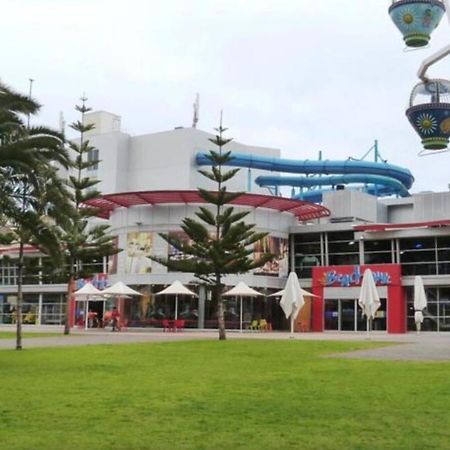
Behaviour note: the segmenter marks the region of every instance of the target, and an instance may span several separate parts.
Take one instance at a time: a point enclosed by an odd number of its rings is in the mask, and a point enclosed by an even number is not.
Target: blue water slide
[[[327,192],[337,192],[333,189],[327,188],[329,189],[316,189],[306,190],[300,193],[293,195],[292,198],[303,200],[315,203],[321,203],[323,200],[323,194]],[[347,189],[356,189],[373,195],[379,197],[395,195],[397,194],[390,189],[385,186],[381,185],[365,185],[357,186],[353,185]]]
[[[290,176],[286,177],[278,176],[260,176],[255,179],[255,183],[262,187],[282,186],[301,187],[310,188],[314,187],[331,186],[360,183],[366,192],[375,193],[380,196],[393,194],[405,197],[410,195],[404,184],[397,179],[390,177],[381,175],[351,174],[345,175],[324,176],[312,177],[298,177]]]
[[[414,177],[408,169],[383,162],[374,162],[350,159],[342,161],[334,160],[295,160],[246,154],[232,153],[232,159],[225,165],[236,167],[244,167],[283,173],[294,173],[321,176],[292,177],[262,176],[257,178],[259,186],[294,186],[310,188],[316,186],[359,183],[363,183],[366,191],[380,196],[387,195],[409,196],[408,190],[414,182]],[[199,166],[212,165],[207,153],[197,153],[196,162]],[[302,192],[300,196],[305,199],[320,196],[321,189]],[[341,176],[325,176],[325,175],[335,174]]]

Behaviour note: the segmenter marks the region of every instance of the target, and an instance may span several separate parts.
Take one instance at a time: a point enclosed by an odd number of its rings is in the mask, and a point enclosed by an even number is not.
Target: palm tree
[[[0,206],[4,220],[11,226],[19,243],[17,303],[16,312],[17,318],[16,349],[22,349],[21,339],[23,267],[24,263],[23,252],[24,244],[32,241],[54,258],[58,258],[60,249],[53,229],[44,218],[53,212],[67,209],[67,192],[60,181],[55,163],[67,168],[70,161],[64,145],[64,137],[57,132],[45,127],[33,127],[25,126],[23,114],[31,115],[37,112],[40,107],[34,100],[17,93],[0,82],[0,189],[5,194],[0,197]]]

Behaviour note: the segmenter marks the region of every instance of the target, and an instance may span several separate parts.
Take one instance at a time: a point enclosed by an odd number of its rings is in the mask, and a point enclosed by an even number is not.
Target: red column
[[[388,287],[387,312],[387,329],[388,333],[406,333],[406,304],[402,286],[398,285],[393,285],[395,286]]]
[[[317,286],[313,288],[313,294],[319,297],[313,297],[312,304],[313,304],[312,309],[312,332],[324,332],[324,308],[323,291],[323,287]]]

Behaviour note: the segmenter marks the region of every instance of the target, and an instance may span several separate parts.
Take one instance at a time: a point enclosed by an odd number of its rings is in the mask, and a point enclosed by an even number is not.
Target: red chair
[[[77,321],[77,325],[78,329],[84,329],[85,326],[83,317],[81,316],[80,316]]]
[[[175,331],[183,331],[185,326],[185,320],[183,319],[177,319],[176,321],[175,319],[174,330]]]
[[[124,320],[119,323],[119,331],[127,331],[128,327],[128,320]]]
[[[172,331],[172,328],[168,319],[164,319],[161,321],[163,329],[164,332],[168,332]]]

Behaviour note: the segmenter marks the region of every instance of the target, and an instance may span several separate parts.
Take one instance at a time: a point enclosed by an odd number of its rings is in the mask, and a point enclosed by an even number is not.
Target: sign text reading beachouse
[[[348,273],[344,273],[340,272],[338,267],[336,270],[331,270],[324,273],[324,286],[331,286],[337,284],[343,287],[349,287],[353,285],[360,285],[362,281],[363,273],[361,270],[361,266],[354,266],[352,272]],[[391,282],[391,277],[388,272],[378,271],[373,271],[373,276],[376,284],[381,285],[389,285]]]

